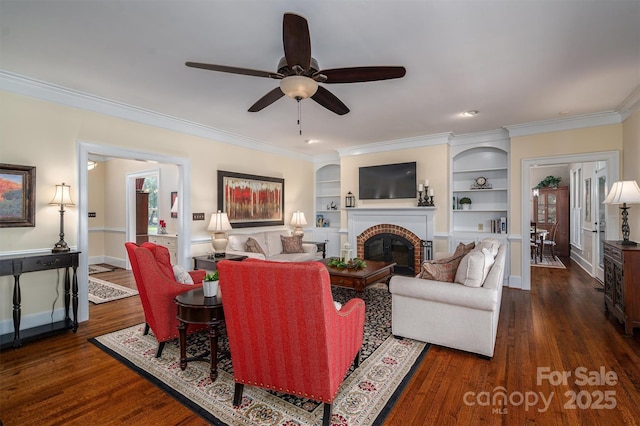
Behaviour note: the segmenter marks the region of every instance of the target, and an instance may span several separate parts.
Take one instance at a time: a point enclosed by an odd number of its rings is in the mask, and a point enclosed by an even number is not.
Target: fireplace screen
[[[374,260],[392,262],[397,264],[394,269],[394,274],[413,276],[415,273],[414,261],[415,249],[411,243],[406,239],[400,236],[388,233],[382,233],[369,238],[364,244],[364,260]]]

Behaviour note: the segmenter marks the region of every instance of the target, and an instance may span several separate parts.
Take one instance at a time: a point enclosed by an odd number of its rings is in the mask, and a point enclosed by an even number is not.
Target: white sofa
[[[317,249],[316,244],[302,244],[303,253],[283,253],[283,247],[280,236],[291,237],[291,230],[278,230],[276,231],[270,231],[241,234],[232,234],[228,235],[228,241],[226,249],[226,254],[242,255],[265,260],[285,262],[302,262],[315,260]],[[248,238],[253,238],[263,250],[264,254],[247,251],[246,246]]]
[[[392,295],[392,333],[396,336],[409,338],[478,354],[488,358],[493,356],[500,310],[507,249],[507,244],[501,243],[494,261],[481,287],[469,287],[458,283],[442,282],[402,276],[393,276],[390,281],[390,291]]]

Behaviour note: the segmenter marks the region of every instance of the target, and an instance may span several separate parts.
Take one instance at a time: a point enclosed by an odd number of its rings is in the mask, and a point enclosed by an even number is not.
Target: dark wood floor
[[[531,292],[509,289],[504,290],[495,354],[492,360],[485,360],[471,354],[436,346],[431,348],[385,422],[389,425],[473,424],[520,424],[611,425],[636,424],[640,418],[640,330],[636,329],[633,337],[624,336],[620,323],[603,313],[603,296],[600,284],[575,265],[566,260],[567,270],[534,268]],[[205,422],[166,394],[88,342],[88,338],[143,322],[142,311],[137,296],[90,307],[90,321],[81,324],[77,334],[68,333],[28,344],[17,350],[7,350],[0,353],[0,418],[5,425],[53,425],[60,424],[197,425]],[[580,384],[587,375],[593,380],[602,367],[618,376],[615,384]],[[130,273],[121,270],[97,275],[118,284],[135,287]],[[546,369],[554,379],[560,372],[571,372],[565,383],[538,382],[538,369]],[[501,392],[507,396],[507,405],[500,405]]]

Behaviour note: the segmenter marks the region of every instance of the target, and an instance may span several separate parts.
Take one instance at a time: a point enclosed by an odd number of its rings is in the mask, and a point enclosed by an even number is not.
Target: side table
[[[303,243],[308,244],[315,244],[317,247],[318,251],[321,251],[322,253],[322,258],[325,259],[326,257],[326,241],[319,242],[307,241],[303,241]]]
[[[194,269],[201,269],[213,271],[217,269],[216,262],[223,260],[228,260],[239,261],[243,260],[247,258],[247,256],[241,255],[236,255],[228,254],[223,257],[212,258],[206,255],[201,256],[193,257],[194,265]]]
[[[179,334],[180,358],[180,369],[185,371],[188,361],[201,360],[206,359],[206,353],[191,358],[187,358],[186,353],[186,348],[187,328],[189,324],[207,324],[209,328],[210,352],[209,350],[211,364],[210,375],[211,380],[215,381],[217,377],[217,357],[218,335],[218,326],[222,323],[224,316],[222,305],[222,301],[215,297],[205,297],[202,288],[197,288],[178,295],[174,300],[177,306],[177,318],[179,322],[178,328]]]

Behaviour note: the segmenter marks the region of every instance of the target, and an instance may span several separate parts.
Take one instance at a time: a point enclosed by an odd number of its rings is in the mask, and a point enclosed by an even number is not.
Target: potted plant
[[[206,274],[203,280],[203,289],[205,297],[213,297],[217,295],[218,286],[219,282],[219,276],[217,270],[210,274]]]
[[[468,197],[464,197],[459,200],[460,205],[461,205],[463,210],[469,210],[472,203],[471,199]]]

